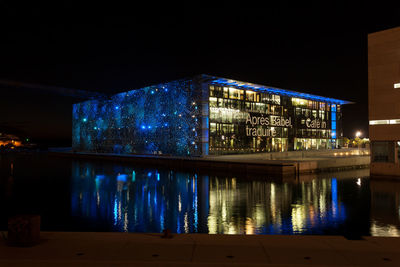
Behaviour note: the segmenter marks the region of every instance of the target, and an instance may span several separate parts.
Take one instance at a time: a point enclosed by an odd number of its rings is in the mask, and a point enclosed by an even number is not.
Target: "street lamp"
[[[359,137],[363,134],[362,133],[361,131],[357,131],[356,133],[356,137],[361,138]]]

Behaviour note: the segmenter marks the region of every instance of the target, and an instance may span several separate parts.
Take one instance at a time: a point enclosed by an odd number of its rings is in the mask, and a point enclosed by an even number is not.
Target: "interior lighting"
[[[369,121],[369,125],[377,125],[394,124],[400,124],[400,119],[390,119],[386,120],[371,120]]]
[[[395,89],[400,88],[400,83],[395,83],[394,86]]]

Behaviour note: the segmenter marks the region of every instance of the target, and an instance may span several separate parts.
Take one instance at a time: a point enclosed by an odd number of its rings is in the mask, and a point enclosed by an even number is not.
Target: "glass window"
[[[392,141],[373,141],[371,144],[371,158],[373,162],[393,162],[394,156],[394,142]]]
[[[210,132],[211,134],[215,134],[216,132],[216,123],[210,123]]]
[[[229,98],[229,88],[225,87],[223,87],[223,97],[225,98]]]
[[[307,107],[308,101],[304,99],[296,98],[292,98],[292,105],[294,106]]]
[[[255,101],[256,97],[256,93],[252,91],[247,90],[246,93],[246,100],[249,101]]]
[[[242,90],[241,90],[233,88],[229,88],[229,98],[232,99],[240,99],[240,91],[244,91]]]
[[[321,110],[319,112],[319,117],[321,120],[325,120],[325,112]]]
[[[287,138],[288,136],[288,128],[283,128],[282,137]]]
[[[400,141],[398,141],[396,142],[397,146],[397,157],[398,159],[397,158],[399,164],[400,162]]]
[[[279,95],[272,95],[273,99],[273,102],[279,105],[280,105],[281,101],[281,99]]]
[[[331,119],[332,121],[336,121],[336,112],[333,112],[332,110],[331,115]]]
[[[315,119],[317,118],[317,110],[312,110],[312,118]]]
[[[211,84],[209,88],[210,90],[210,96],[212,96],[210,97],[215,96],[215,92],[213,84],[212,86]]]
[[[217,107],[217,98],[213,97],[210,97],[209,99],[210,103],[210,107]]]

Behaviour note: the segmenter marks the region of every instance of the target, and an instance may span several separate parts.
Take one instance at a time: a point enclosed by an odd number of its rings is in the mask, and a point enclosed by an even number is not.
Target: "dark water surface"
[[[369,180],[369,169],[313,175],[279,181],[264,177],[241,177],[208,175],[153,168],[145,168],[131,164],[77,160],[53,157],[44,154],[16,155],[0,155],[0,209],[0,229],[7,229],[7,216],[20,213],[41,214],[43,231],[93,231],[160,232],[164,229],[168,228],[177,233],[270,234],[305,234],[359,236],[363,235],[384,236],[400,236],[400,182],[388,182]]]

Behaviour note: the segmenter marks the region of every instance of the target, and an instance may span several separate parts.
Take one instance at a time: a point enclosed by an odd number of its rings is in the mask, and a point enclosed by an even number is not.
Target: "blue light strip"
[[[231,86],[242,89],[245,89],[275,94],[284,95],[291,97],[301,98],[306,99],[325,102],[339,104],[341,105],[353,103],[348,101],[325,97],[304,93],[287,90],[260,85],[237,81],[229,79],[213,77],[212,81],[210,83],[215,85],[222,86]]]

